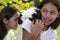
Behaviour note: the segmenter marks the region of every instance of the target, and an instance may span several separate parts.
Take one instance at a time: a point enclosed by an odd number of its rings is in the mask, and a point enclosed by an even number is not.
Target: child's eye
[[[49,12],[46,10],[45,10],[41,10],[45,13]]]
[[[57,13],[51,11],[50,13],[53,15]]]

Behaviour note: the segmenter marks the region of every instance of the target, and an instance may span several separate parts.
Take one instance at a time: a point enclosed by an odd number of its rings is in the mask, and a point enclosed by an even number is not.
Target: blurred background
[[[3,10],[1,9],[8,5],[14,6],[15,7],[21,12],[24,10],[31,8],[29,7],[34,7],[39,5],[39,2],[42,2],[44,0],[0,0],[0,10]],[[17,40],[17,36],[20,29],[21,29],[21,25],[18,25],[18,28],[15,30],[13,30],[15,34],[14,40]],[[60,27],[59,27],[55,30],[57,30],[57,35],[56,40],[60,40]]]

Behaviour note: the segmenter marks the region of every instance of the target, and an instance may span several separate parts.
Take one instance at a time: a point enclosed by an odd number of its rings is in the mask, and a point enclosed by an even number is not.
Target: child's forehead
[[[50,3],[46,4],[41,8],[43,9],[51,11],[58,11],[56,6]]]

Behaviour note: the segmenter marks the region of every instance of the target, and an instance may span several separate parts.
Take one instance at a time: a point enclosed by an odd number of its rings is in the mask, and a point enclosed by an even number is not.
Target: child
[[[56,40],[56,34],[57,36],[56,28],[59,26],[60,22],[60,13],[59,15],[60,9],[60,4],[59,0],[43,0],[38,7],[40,9],[42,17],[42,19],[40,20],[37,19],[34,25],[33,22],[29,22],[27,19],[25,22],[22,26],[22,31],[20,33],[19,31],[18,40]],[[22,32],[22,36],[21,34]],[[24,27],[24,28],[23,29],[23,27]],[[29,29],[28,30],[28,28],[29,28]],[[30,33],[30,31],[31,31],[31,32]],[[21,38],[20,39],[20,37],[21,37]]]
[[[17,9],[15,7],[8,6],[6,7],[5,7],[1,10],[0,15],[0,40],[3,40],[6,35],[10,29],[16,29],[18,25],[18,16],[19,18],[18,13],[19,13]]]

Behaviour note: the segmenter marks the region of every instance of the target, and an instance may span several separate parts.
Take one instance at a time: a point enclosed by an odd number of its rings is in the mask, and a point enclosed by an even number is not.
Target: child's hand
[[[40,20],[36,20],[36,21],[34,25],[32,21],[31,27],[31,31],[32,35],[37,36],[40,32],[41,34],[41,32],[44,27],[44,23]]]

